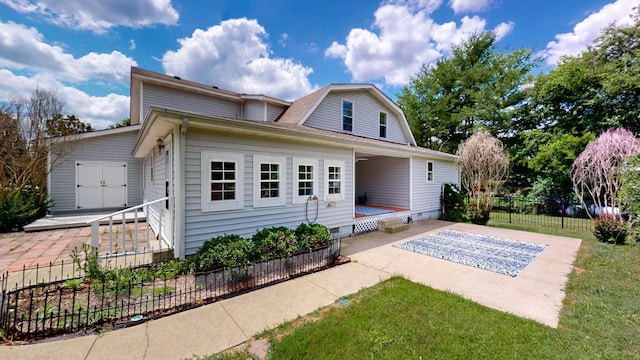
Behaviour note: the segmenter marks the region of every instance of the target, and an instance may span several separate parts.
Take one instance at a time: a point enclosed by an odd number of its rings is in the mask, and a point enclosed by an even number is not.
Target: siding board
[[[76,176],[75,161],[112,162],[125,162],[127,166],[127,188],[128,206],[134,206],[140,204],[142,199],[141,180],[141,160],[129,155],[137,135],[136,131],[115,134],[106,134],[102,136],[78,140],[70,142],[71,146],[68,153],[56,162],[51,173],[51,183],[48,190],[52,204],[50,212],[55,213],[70,211],[76,211]]]
[[[243,117],[242,110],[242,104],[230,101],[168,88],[164,88],[159,86],[145,83],[143,90],[143,121],[146,116],[150,106],[154,106],[198,114],[231,118],[239,118]]]
[[[344,132],[342,129],[342,99],[353,101],[353,135],[361,136],[376,139],[384,140],[396,143],[407,144],[409,141],[401,130],[399,119],[385,105],[376,99],[367,92],[363,91],[344,91],[340,92],[332,92],[328,94],[304,123],[307,126],[338,132]],[[387,112],[387,139],[382,139],[379,136],[379,111]]]
[[[459,184],[459,176],[457,168],[454,162],[449,162],[419,157],[412,158],[412,187],[413,191],[412,196],[413,204],[412,213],[416,220],[439,217],[441,211],[440,196],[443,183],[454,183]],[[433,183],[426,183],[426,162],[431,160],[434,164],[434,179]]]
[[[259,229],[271,226],[287,226],[292,228],[307,220],[305,214],[306,204],[292,204],[293,174],[293,157],[304,157],[318,160],[318,186],[316,193],[319,197],[317,222],[332,227],[350,226],[353,222],[353,188],[350,180],[353,176],[352,157],[352,149],[342,149],[318,148],[311,146],[289,144],[285,146],[280,142],[217,135],[213,132],[193,131],[187,133],[185,175],[186,197],[185,211],[186,215],[185,230],[186,254],[192,254],[207,240],[215,236],[232,233],[249,237]],[[244,154],[244,174],[245,178],[244,191],[244,209],[219,212],[201,212],[200,181],[200,151],[205,149],[240,153]],[[253,208],[253,155],[263,155],[286,156],[286,175],[285,180],[287,192],[285,205],[260,208]],[[345,200],[335,202],[335,206],[327,207],[328,203],[323,201],[324,183],[324,168],[323,163],[324,159],[345,161]],[[311,203],[309,210],[311,217],[315,217],[315,204]]]
[[[374,156],[365,161],[360,161],[356,163],[356,192],[357,196],[362,196],[366,191],[368,199],[368,203],[396,207],[409,208],[410,204],[410,163],[409,159],[398,158],[379,156]]]

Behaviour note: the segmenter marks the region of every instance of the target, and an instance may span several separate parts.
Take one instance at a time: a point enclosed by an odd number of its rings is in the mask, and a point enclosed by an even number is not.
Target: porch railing
[[[164,202],[169,201],[170,197],[165,197],[148,202],[87,221],[91,226],[91,245],[99,249],[100,257],[120,256],[130,254],[162,252],[173,248],[173,242],[170,235],[168,241],[163,240],[163,232],[166,228],[165,217],[166,210]],[[144,213],[144,220],[141,219],[140,212]]]

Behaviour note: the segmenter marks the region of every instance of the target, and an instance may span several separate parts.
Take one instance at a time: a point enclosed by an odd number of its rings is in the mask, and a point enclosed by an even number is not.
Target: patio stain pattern
[[[20,271],[24,268],[28,269],[38,266],[47,266],[51,264],[72,263],[71,255],[75,247],[79,249],[83,244],[91,244],[91,227],[80,227],[72,228],[34,232],[17,232],[0,234],[0,273]],[[102,225],[100,229],[100,254],[109,253],[108,225]],[[125,244],[128,250],[133,249],[133,240],[132,236],[134,225],[128,223],[125,232]],[[140,243],[143,248],[146,223],[142,222],[137,225],[140,233]],[[114,247],[114,252],[122,250],[122,236],[120,231],[120,236],[114,236],[114,243],[119,244]],[[155,236],[151,230],[149,236]]]

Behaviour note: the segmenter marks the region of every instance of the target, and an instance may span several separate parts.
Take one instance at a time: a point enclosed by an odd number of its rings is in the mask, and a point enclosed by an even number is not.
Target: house
[[[304,222],[316,222],[329,226],[335,234],[342,236],[377,229],[379,219],[396,217],[405,221],[438,218],[441,210],[439,197],[443,183],[460,183],[454,155],[418,147],[401,109],[373,84],[331,84],[292,102],[263,95],[237,93],[198,83],[137,68],[131,68],[131,126],[85,134],[73,140],[80,142],[62,164],[51,172],[49,186],[54,212],[124,208],[167,198],[150,206],[147,221],[158,235],[172,246],[177,257],[193,254],[205,241],[215,236],[232,233],[247,236],[264,227],[280,225],[294,227]]]

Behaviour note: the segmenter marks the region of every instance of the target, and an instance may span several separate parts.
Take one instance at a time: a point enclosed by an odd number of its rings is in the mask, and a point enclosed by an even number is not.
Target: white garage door
[[[78,209],[122,208],[127,206],[127,172],[126,163],[100,162],[76,162],[76,205]]]

